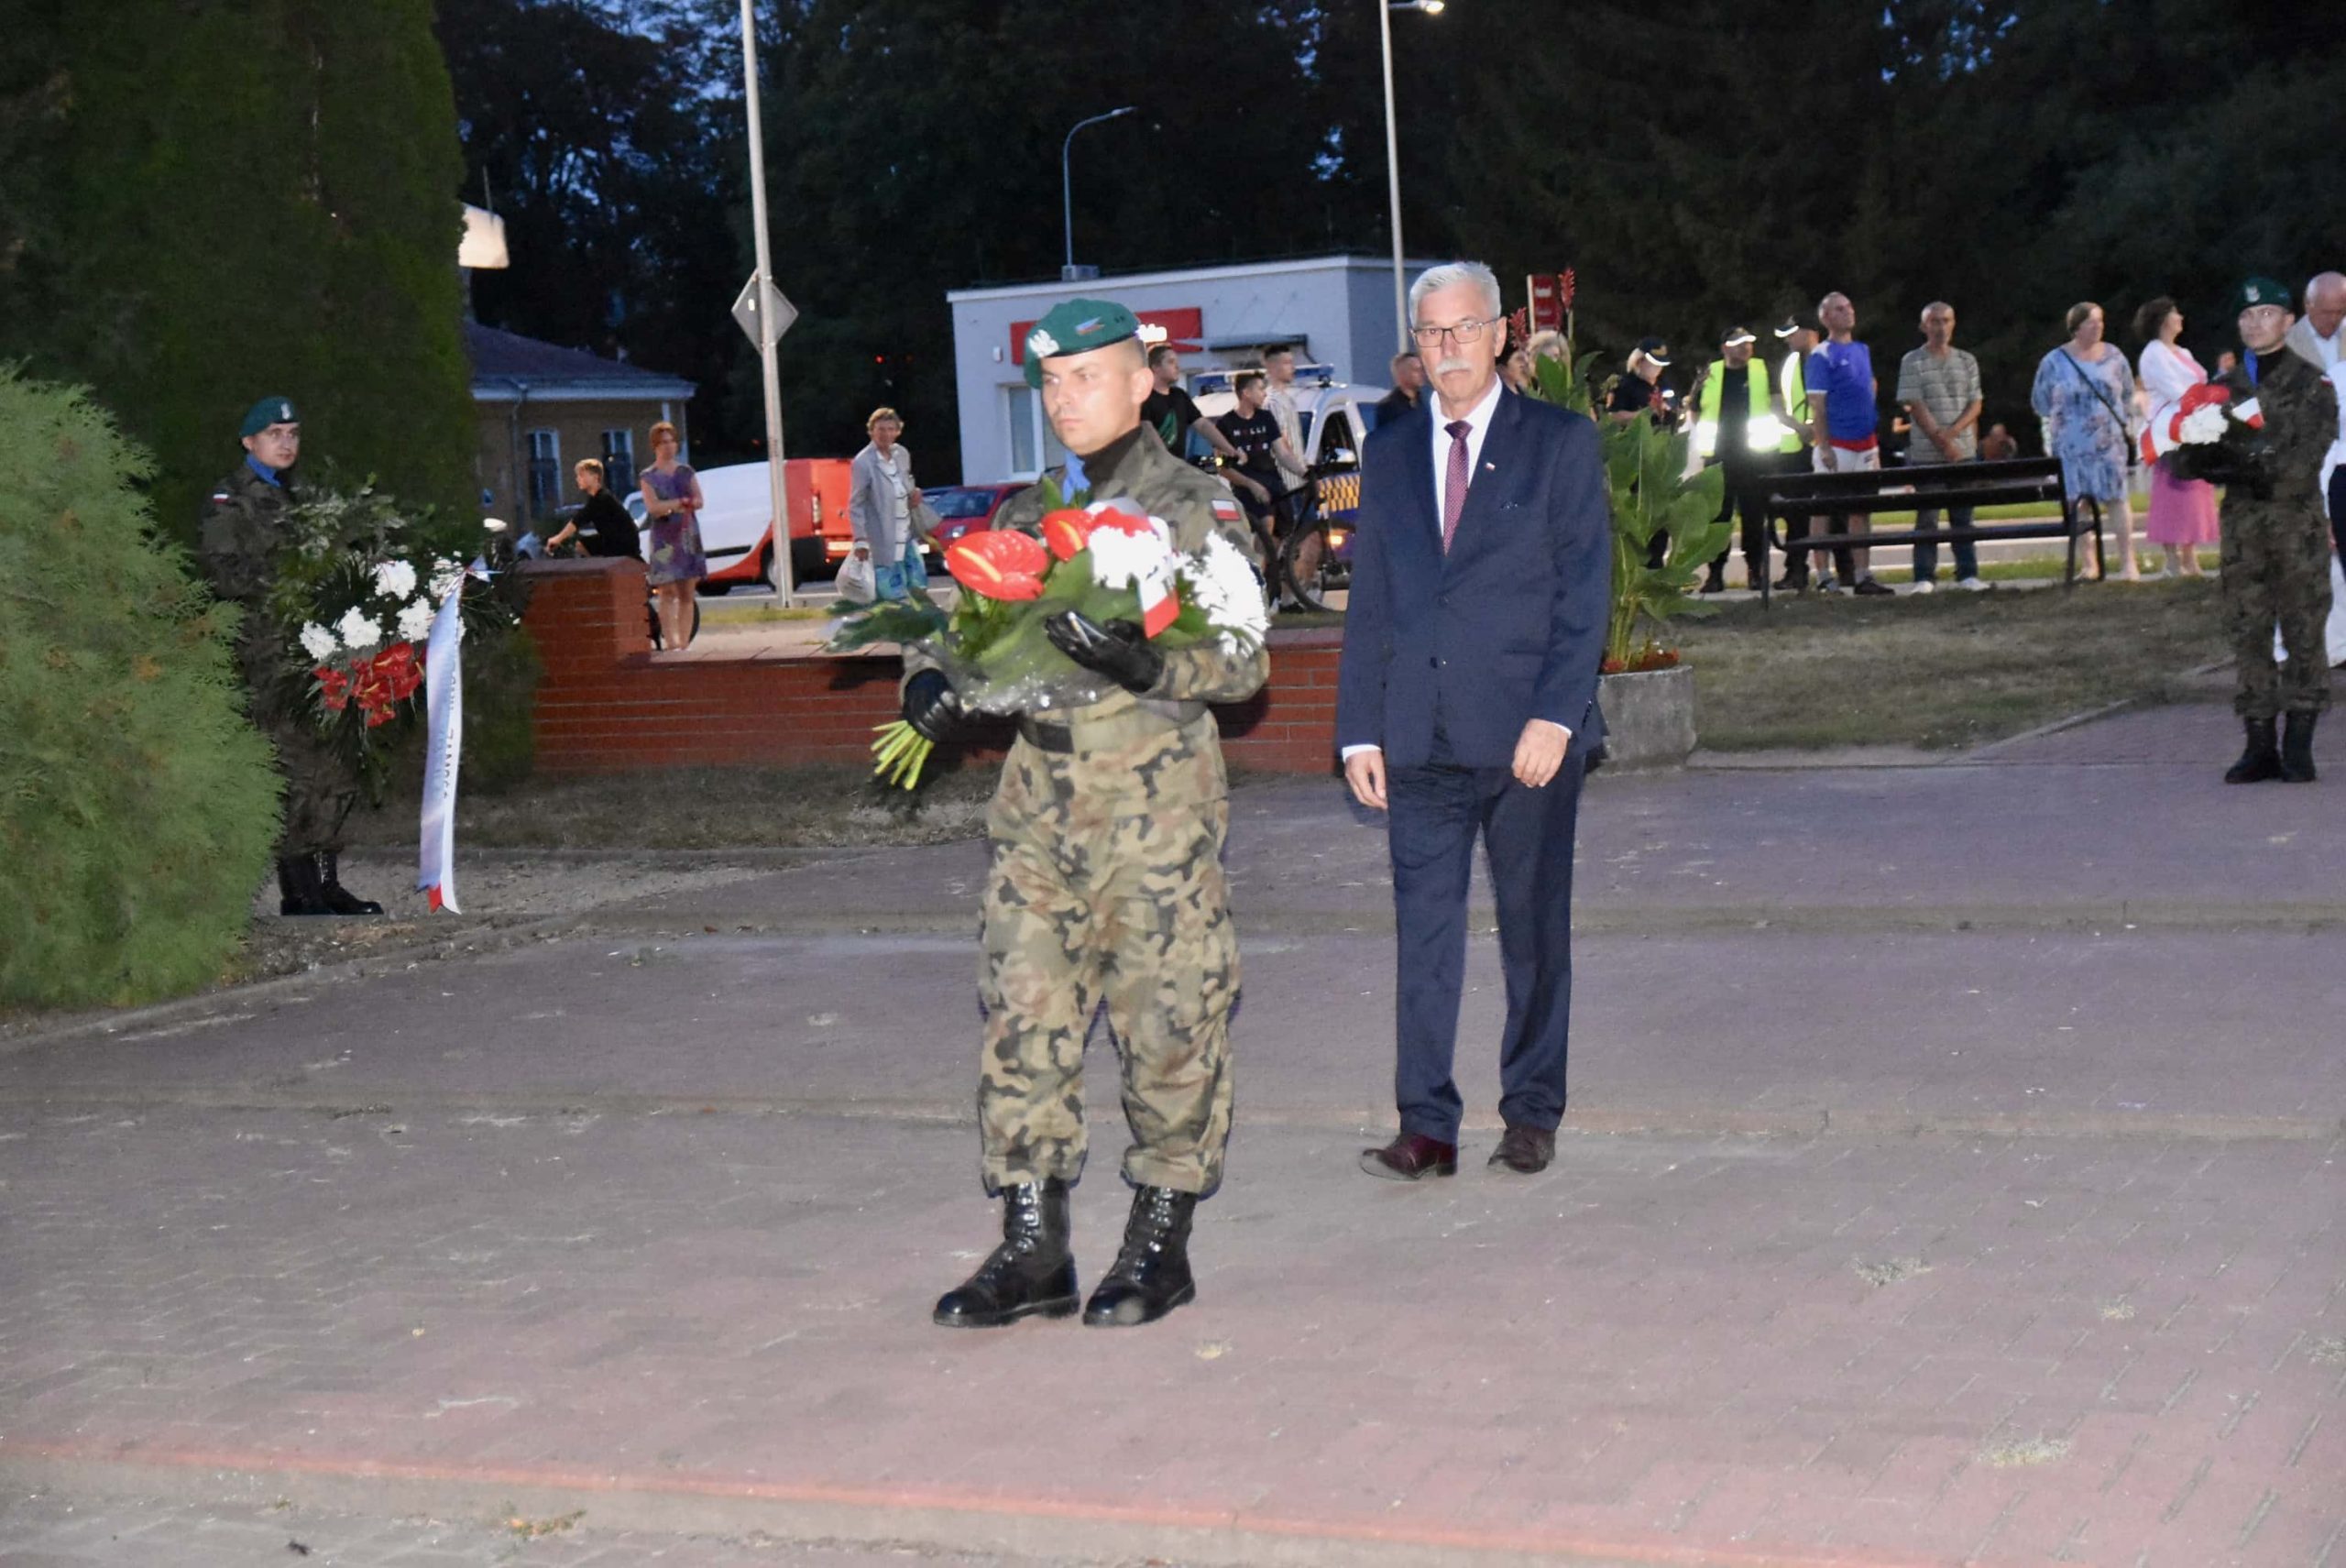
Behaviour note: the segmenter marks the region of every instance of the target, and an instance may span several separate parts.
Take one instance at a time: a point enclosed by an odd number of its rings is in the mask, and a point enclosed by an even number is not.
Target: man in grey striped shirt
[[[1924,308],[1920,322],[1925,342],[1902,356],[1895,396],[1913,426],[1905,458],[1909,466],[1977,461],[1977,428],[1982,407],[1981,379],[1975,356],[1951,345],[1956,313],[1948,303],[1935,301]],[[1957,586],[1977,591],[1987,586],[1979,576],[1975,544],[1969,540],[1952,541]],[[1934,592],[1937,551],[1934,542],[1913,545],[1914,593]],[[1950,528],[1970,528],[1974,509],[1959,505],[1947,510]],[[1920,531],[1937,527],[1937,509],[1917,509],[1915,526]]]

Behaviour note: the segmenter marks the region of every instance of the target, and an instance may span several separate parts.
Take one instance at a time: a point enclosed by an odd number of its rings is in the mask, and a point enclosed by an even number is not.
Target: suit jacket
[[[1454,761],[1472,767],[1507,766],[1527,720],[1539,717],[1570,729],[1573,752],[1591,751],[1605,734],[1595,696],[1610,602],[1612,530],[1599,435],[1586,417],[1504,391],[1485,440],[1451,550],[1442,551],[1431,446],[1436,398],[1430,389],[1419,410],[1381,426],[1366,439],[1338,696],[1338,745],[1377,745],[1391,767],[1422,766],[1430,754],[1438,716]]]
[[[907,552],[908,542],[893,520],[893,495],[883,473],[876,446],[869,444],[851,459],[849,510],[853,539],[868,544],[874,567],[897,565]],[[900,444],[894,448],[908,489],[917,488],[908,450]]]

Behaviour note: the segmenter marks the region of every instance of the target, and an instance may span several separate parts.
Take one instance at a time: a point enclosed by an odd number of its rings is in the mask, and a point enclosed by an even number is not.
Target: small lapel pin
[[[1485,472],[1496,472],[1496,466],[1495,462],[1486,461],[1482,465]]]

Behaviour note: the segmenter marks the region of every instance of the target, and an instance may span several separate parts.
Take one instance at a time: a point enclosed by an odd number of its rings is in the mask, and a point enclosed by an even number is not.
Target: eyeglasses
[[[1486,328],[1496,324],[1496,320],[1468,320],[1451,326],[1416,326],[1411,329],[1411,335],[1420,345],[1431,347],[1438,345],[1446,335],[1458,345],[1471,345],[1479,341]]]

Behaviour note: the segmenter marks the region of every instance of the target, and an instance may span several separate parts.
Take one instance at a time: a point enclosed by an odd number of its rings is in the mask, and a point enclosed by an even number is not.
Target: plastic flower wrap
[[[1242,656],[1260,644],[1268,626],[1260,584],[1244,553],[1218,534],[1191,554],[1175,551],[1171,527],[1124,498],[1082,505],[1054,504],[1036,525],[1041,537],[1006,529],[970,535],[947,552],[946,564],[963,592],[950,615],[926,598],[875,605],[839,621],[827,646],[839,652],[893,641],[921,651],[944,669],[966,711],[1000,714],[1043,713],[1090,706],[1119,689],[1108,677],[1077,664],[1049,641],[1043,626],[1050,617],[1071,609],[1100,624],[1121,620],[1137,624],[1158,647],[1170,651],[1217,641]],[[926,756],[926,742],[906,743],[900,725],[886,725],[874,747],[883,774],[911,788]]]

